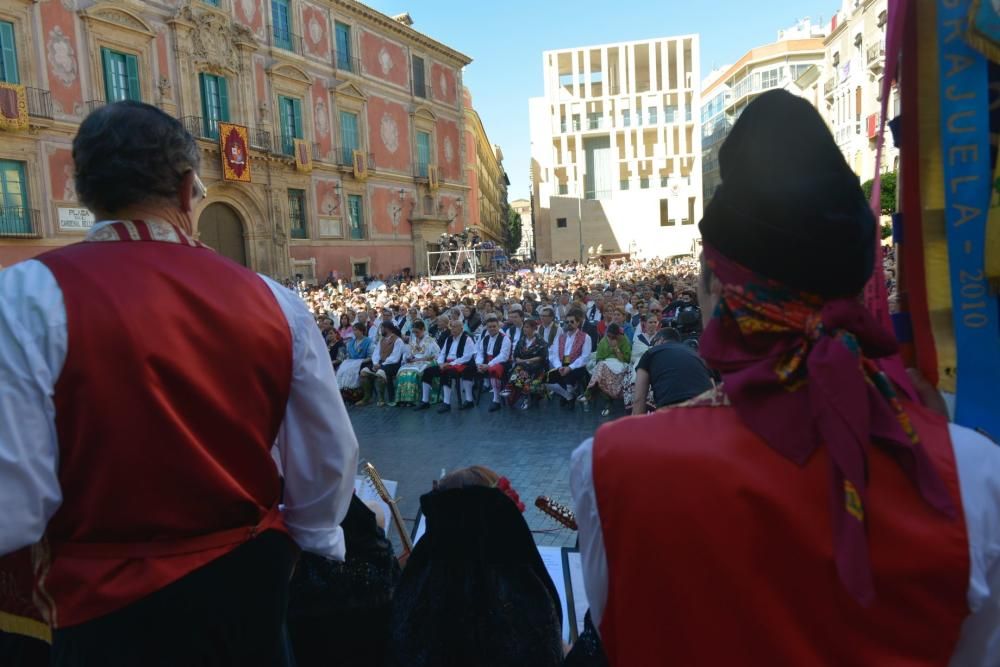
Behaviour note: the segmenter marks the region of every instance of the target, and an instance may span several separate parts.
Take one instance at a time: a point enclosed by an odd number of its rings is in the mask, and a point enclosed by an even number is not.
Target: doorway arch
[[[228,205],[221,203],[212,203],[207,206],[200,216],[198,224],[199,240],[223,255],[242,265],[247,266],[246,250],[244,237],[243,224],[237,212]]]

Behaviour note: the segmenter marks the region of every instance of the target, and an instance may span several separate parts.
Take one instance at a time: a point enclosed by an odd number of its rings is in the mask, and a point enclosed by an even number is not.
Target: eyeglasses
[[[204,184],[196,172],[193,175],[194,195],[199,201],[207,196],[207,188]]]

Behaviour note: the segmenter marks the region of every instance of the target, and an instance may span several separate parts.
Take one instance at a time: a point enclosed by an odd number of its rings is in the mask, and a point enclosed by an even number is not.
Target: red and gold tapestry
[[[248,129],[244,126],[222,122],[218,123],[219,131],[220,148],[222,156],[222,168],[224,180],[243,182],[251,182],[251,173],[248,140]]]
[[[311,149],[311,145],[303,139],[293,139],[294,149],[295,165],[296,171],[305,172],[311,172],[313,167],[312,162]]]
[[[0,82],[0,129],[13,130],[22,130],[28,128],[28,115],[26,91],[24,85]]]

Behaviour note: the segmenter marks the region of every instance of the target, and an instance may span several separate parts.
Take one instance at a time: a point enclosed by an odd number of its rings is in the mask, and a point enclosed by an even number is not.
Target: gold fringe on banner
[[[994,62],[1000,63],[1000,33],[994,31],[1000,30],[1000,17],[990,0],[973,0],[970,11],[966,41],[972,46]]]
[[[21,130],[28,129],[29,125],[26,90],[24,85],[0,82],[0,129],[11,130]]]

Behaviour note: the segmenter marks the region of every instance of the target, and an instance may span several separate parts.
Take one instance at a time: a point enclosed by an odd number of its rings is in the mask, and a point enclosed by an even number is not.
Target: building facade
[[[533,237],[534,233],[531,201],[527,199],[517,199],[510,202],[510,208],[520,216],[521,239],[518,247],[515,251],[514,256],[523,261],[528,261],[534,258],[534,250],[535,246]]]
[[[829,36],[825,40],[826,67],[823,82],[824,113],[837,142],[848,163],[863,182],[875,177],[875,152],[880,122],[882,87],[885,62],[885,46],[887,15],[887,0],[845,0],[840,10],[831,20]],[[898,165],[898,151],[894,146],[890,135],[883,144],[882,171],[894,171]],[[891,88],[887,109],[890,119],[899,113],[899,101],[895,89]]]
[[[0,168],[4,216],[0,221],[0,266],[79,240],[90,223],[73,190],[71,140],[87,112],[112,100],[131,99],[150,103],[179,118],[198,140],[208,195],[196,212],[200,239],[243,264],[272,277],[385,274],[407,268],[425,272],[426,254],[446,229],[460,229],[465,223],[466,185],[462,69],[471,59],[413,29],[408,15],[391,18],[353,0],[117,0],[113,2],[64,1],[6,2],[0,5],[0,37],[9,60],[2,77],[26,86],[29,128],[0,133]],[[218,126],[227,121],[247,127],[251,182],[223,181]]]
[[[806,99],[823,113],[819,83],[825,60],[824,29],[805,19],[789,29],[779,31],[778,40],[774,43],[751,49],[735,63],[711,74],[704,83],[701,125],[703,181],[705,202],[709,201],[721,182],[719,171],[718,152],[733,125],[747,105],[763,92],[776,89],[784,89]]]
[[[466,168],[466,180],[469,196],[468,226],[478,232],[482,239],[500,244],[504,243],[506,225],[504,219],[509,181],[503,167],[503,155],[499,146],[490,143],[480,116],[473,107],[471,93],[465,88],[464,93],[465,104]]]
[[[531,135],[531,170],[534,235],[538,262],[585,260],[591,247],[601,247],[605,253],[645,256],[671,256],[691,253],[698,234],[695,223],[702,215],[701,133],[698,129],[701,111],[699,35],[686,35],[659,39],[550,51],[543,53],[544,96],[529,100]]]

